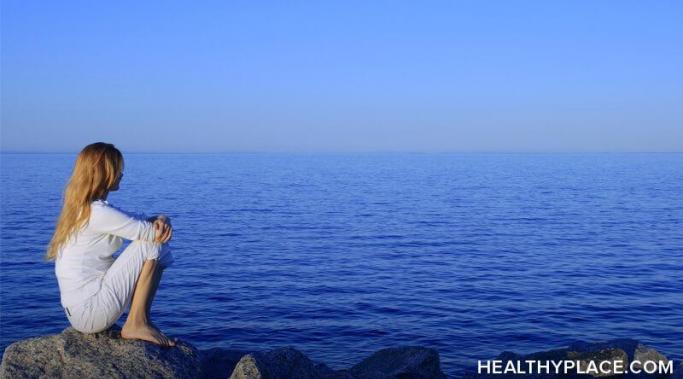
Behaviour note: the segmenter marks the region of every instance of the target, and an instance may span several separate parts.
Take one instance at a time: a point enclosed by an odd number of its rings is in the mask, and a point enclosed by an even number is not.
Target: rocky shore
[[[178,378],[265,379],[442,379],[447,377],[441,370],[439,354],[436,350],[423,347],[407,346],[382,349],[348,369],[334,370],[323,363],[314,362],[299,351],[291,347],[262,351],[239,351],[219,348],[200,350],[182,341],[176,348],[162,348],[152,344],[139,341],[122,340],[116,328],[102,333],[86,335],[67,327],[61,334],[28,339],[16,342],[5,349],[0,370],[0,378]],[[504,370],[508,362],[573,360],[585,369],[589,363],[622,360],[626,366],[635,360],[668,363],[668,358],[656,350],[634,340],[620,339],[596,343],[577,342],[567,347],[524,355],[508,352],[501,353],[496,359]],[[625,375],[599,374],[582,374],[575,371],[566,375],[517,373],[509,374],[478,372],[476,367],[468,369],[464,375],[464,379],[523,378],[533,379],[570,378],[592,378],[599,377],[621,379],[640,378],[683,379],[683,362],[671,362],[674,374],[650,375],[629,373]]]
[[[146,378],[295,379],[432,379],[447,378],[441,370],[438,351],[429,348],[408,346],[382,349],[348,369],[334,370],[322,363],[316,363],[294,348],[289,347],[265,351],[248,352],[217,348],[206,350],[199,350],[190,344],[181,342],[174,348],[162,348],[149,343],[120,339],[119,330],[115,329],[87,336],[68,327],[60,334],[23,340],[13,343],[5,350],[0,368],[0,378]]]

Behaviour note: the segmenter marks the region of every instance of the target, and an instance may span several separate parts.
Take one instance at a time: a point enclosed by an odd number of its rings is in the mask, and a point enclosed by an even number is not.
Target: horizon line
[[[334,150],[330,151],[310,150],[277,150],[273,151],[263,150],[227,150],[205,151],[144,151],[137,150],[133,151],[125,151],[126,154],[192,154],[194,155],[207,154],[678,154],[683,153],[683,150],[663,150],[659,151],[637,150],[435,150],[431,151],[411,150]],[[77,154],[81,150],[75,151],[42,151],[20,150],[0,150],[0,154]]]

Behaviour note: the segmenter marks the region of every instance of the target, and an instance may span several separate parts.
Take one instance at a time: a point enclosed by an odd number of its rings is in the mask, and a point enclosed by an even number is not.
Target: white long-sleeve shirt
[[[144,215],[126,212],[109,204],[106,200],[96,200],[91,203],[91,211],[89,222],[82,228],[74,233],[60,249],[55,264],[55,271],[59,286],[62,306],[66,307],[79,305],[99,291],[103,277],[114,261],[113,255],[122,245],[124,240],[139,240],[154,241],[155,235],[154,224],[144,219]]]

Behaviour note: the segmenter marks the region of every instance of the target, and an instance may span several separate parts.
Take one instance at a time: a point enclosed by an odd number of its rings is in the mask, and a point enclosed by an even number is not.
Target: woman
[[[124,164],[122,154],[111,144],[97,142],[89,145],[79,153],[70,179],[65,189],[63,206],[51,241],[48,247],[47,258],[55,261],[55,270],[60,290],[61,302],[70,323],[75,329],[85,333],[96,333],[107,329],[116,323],[126,308],[130,306],[128,316],[121,330],[121,337],[125,339],[140,339],[164,346],[174,346],[176,341],[166,336],[151,323],[150,316],[151,305],[164,269],[172,263],[173,259],[167,242],[172,238],[172,228],[168,219],[162,215],[145,219],[112,206],[107,201],[108,192],[118,190],[123,173]],[[115,260],[112,255],[121,247],[124,239],[132,241]]]

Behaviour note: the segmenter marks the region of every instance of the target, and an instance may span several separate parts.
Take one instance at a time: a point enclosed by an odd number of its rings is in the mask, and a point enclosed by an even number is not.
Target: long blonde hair
[[[86,224],[90,216],[90,204],[95,200],[104,198],[115,185],[123,171],[123,157],[120,151],[112,144],[98,142],[86,146],[78,155],[72,174],[64,190],[63,204],[52,239],[49,244],[45,258],[52,261],[56,258],[61,247],[73,233]]]

